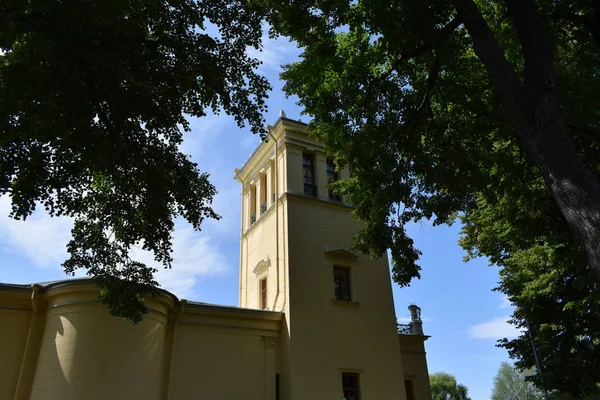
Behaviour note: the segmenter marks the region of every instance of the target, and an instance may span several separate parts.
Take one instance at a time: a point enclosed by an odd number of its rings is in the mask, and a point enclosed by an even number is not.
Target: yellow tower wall
[[[330,399],[338,397],[341,390],[341,372],[359,372],[361,391],[364,398],[391,399],[404,399],[403,370],[397,334],[388,264],[386,259],[372,260],[361,255],[355,259],[343,249],[351,244],[350,239],[360,226],[349,213],[349,207],[288,194],[290,295],[290,317],[292,334],[290,340],[292,388],[292,398]],[[334,300],[333,266],[349,267],[351,271],[352,302]],[[340,248],[341,252],[325,252]]]

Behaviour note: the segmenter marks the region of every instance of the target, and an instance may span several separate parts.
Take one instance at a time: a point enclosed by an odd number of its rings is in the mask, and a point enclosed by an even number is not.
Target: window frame
[[[326,162],[326,170],[328,190],[328,195],[330,200],[340,202],[342,201],[342,197],[339,195],[334,193],[332,189],[328,187],[330,184],[335,182],[340,179],[340,175],[336,168],[335,164],[333,160],[327,157]]]
[[[405,388],[405,393],[407,397],[407,400],[415,400],[415,383],[414,379],[409,379],[405,378],[404,380]],[[411,383],[409,384],[407,386],[407,383]]]
[[[316,158],[315,154],[307,152],[302,152],[302,167],[303,193],[308,196],[316,197],[318,195],[317,190],[317,181],[315,163]],[[310,178],[307,182],[307,175],[306,171],[310,171]]]
[[[334,265],[333,268],[334,297],[334,301],[353,302],[354,297],[353,295],[354,289],[352,283],[352,272],[350,267],[338,265]],[[338,289],[338,277],[335,271],[345,271],[347,275],[347,286],[346,284],[347,293],[342,293],[342,288]],[[337,295],[339,290],[339,296]],[[346,294],[347,296],[343,295]]]
[[[360,372],[354,371],[341,371],[341,377],[342,399],[346,400],[346,396],[347,392],[351,392],[355,395],[354,400],[360,400],[362,396],[361,395],[361,388],[360,379],[361,375]],[[355,383],[356,383],[355,387],[346,387],[344,380],[344,376],[350,376],[355,378]]]
[[[266,276],[259,278],[259,309],[264,310],[268,309],[268,285],[267,276]],[[263,286],[263,282],[264,284],[264,289]]]

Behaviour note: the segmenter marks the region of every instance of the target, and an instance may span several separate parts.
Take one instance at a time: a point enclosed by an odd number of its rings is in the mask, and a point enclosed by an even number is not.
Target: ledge
[[[332,304],[335,305],[350,307],[359,307],[360,305],[360,303],[356,301],[347,301],[341,300],[331,299]]]
[[[338,256],[347,258],[352,260],[356,260],[359,258],[358,254],[354,253],[350,251],[345,248],[340,247],[332,249],[330,249],[326,245],[324,251],[325,255],[330,256]]]

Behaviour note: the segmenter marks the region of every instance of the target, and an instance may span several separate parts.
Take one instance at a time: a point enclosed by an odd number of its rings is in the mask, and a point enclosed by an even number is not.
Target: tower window
[[[342,373],[342,378],[343,400],[360,400],[359,375],[358,373]]]
[[[260,309],[264,309],[263,310],[267,308],[267,277],[260,279],[259,283],[260,297]]]
[[[308,196],[317,196],[317,188],[315,182],[314,160],[314,156],[312,154],[302,153],[303,167],[304,194]]]
[[[350,269],[345,267],[334,267],[334,276],[335,298],[336,300],[347,301],[352,301],[351,290],[350,273]]]
[[[261,206],[260,211],[261,209],[261,215],[267,211],[267,179],[266,174],[261,174],[260,177],[260,202]]]
[[[250,225],[254,224],[256,221],[257,216],[256,203],[256,189],[255,185],[251,185],[250,188]]]
[[[276,197],[277,188],[276,187],[276,180],[275,173],[276,175],[275,161],[271,160],[270,176],[271,184],[271,192],[270,196],[271,200],[271,204],[275,203]]]
[[[328,185],[339,180],[339,176],[334,163],[332,159],[327,159],[326,163],[327,165],[327,181]],[[333,201],[343,201],[340,195],[335,194],[331,188],[328,188],[329,199]]]

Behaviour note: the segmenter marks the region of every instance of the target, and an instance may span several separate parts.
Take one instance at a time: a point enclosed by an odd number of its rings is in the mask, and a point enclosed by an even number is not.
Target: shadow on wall
[[[63,297],[59,295],[50,298],[34,381],[31,392],[31,399],[94,399],[127,398],[157,399],[161,397],[163,382],[163,365],[165,336],[167,320],[166,315],[152,312],[146,316],[142,322],[135,326],[129,325],[126,321],[110,316],[104,306],[94,301],[95,294],[91,292],[80,292],[77,299]]]

